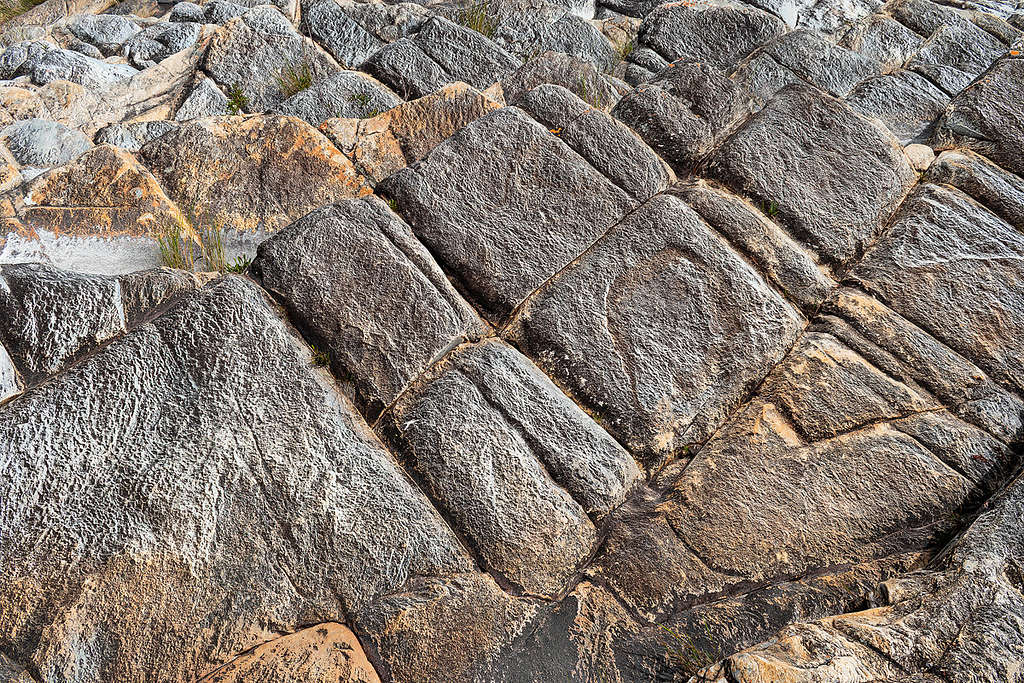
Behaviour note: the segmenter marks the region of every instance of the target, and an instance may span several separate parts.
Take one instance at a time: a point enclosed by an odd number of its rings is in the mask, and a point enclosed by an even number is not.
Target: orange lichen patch
[[[1018,50],[1010,50],[1009,52],[1010,56],[1014,56],[1015,57],[1020,55],[1022,53]]]
[[[200,679],[199,683],[233,683],[247,681],[299,680],[312,682],[353,683],[379,683],[379,678],[366,656],[357,638],[347,627],[335,622],[325,622],[267,642],[239,656]]]
[[[314,209],[344,199],[368,195],[372,189],[350,160],[313,127],[293,116],[257,115],[244,117],[219,117],[189,122],[143,148],[140,155],[179,206],[198,217],[217,217],[224,227],[238,231],[277,230]]]
[[[44,229],[59,235],[64,234],[83,236],[138,236],[159,234],[164,223],[176,213],[177,209],[160,187],[155,178],[125,150],[103,144],[82,155],[69,165],[51,171],[32,182],[26,194],[22,218],[26,224],[36,229]]]
[[[328,119],[319,128],[356,166],[371,182],[376,183],[397,171],[425,157],[436,145],[476,119],[497,109],[501,106],[464,83],[455,82],[430,95],[405,103],[370,119]]]

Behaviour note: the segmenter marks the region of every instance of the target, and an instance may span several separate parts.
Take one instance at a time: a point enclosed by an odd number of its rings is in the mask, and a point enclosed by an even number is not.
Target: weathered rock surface
[[[3,9],[0,33],[0,680],[20,681],[362,681],[616,681],[1007,683],[1024,671],[1020,482],[1024,437],[1024,240],[1024,12],[1011,0],[683,0],[295,1],[47,0]]]
[[[144,146],[140,152],[141,159],[166,188],[169,196],[185,211],[222,222],[224,227],[242,231],[276,231],[313,209],[338,200],[367,194],[370,190],[345,156],[314,128],[294,117],[268,115],[242,118],[224,117],[201,119],[186,123]]]
[[[438,266],[413,235],[411,229],[379,199],[346,201],[311,213],[261,245],[252,269],[266,288],[283,302],[321,349],[329,353],[332,370],[353,383],[356,403],[371,421],[395,401],[411,382],[447,349],[463,341],[484,335],[488,328],[454,290]],[[366,292],[357,297],[351,284],[355,282],[375,283],[376,295]]]

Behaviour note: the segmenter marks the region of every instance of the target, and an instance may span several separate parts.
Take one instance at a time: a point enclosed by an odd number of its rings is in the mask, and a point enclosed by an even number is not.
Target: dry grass
[[[277,77],[277,82],[282,93],[285,99],[287,99],[311,86],[313,82],[313,73],[311,68],[308,63],[304,63],[291,65],[283,68]]]
[[[491,13],[489,0],[476,0],[459,11],[456,22],[489,38],[493,37],[499,25],[499,19]]]
[[[0,0],[0,22],[5,22],[26,12],[43,3],[46,0]]]
[[[209,220],[204,224],[177,213],[165,222],[161,234],[157,239],[162,264],[169,267],[192,271],[201,263],[204,271],[242,273],[248,266],[251,260],[242,255],[229,264],[225,251],[223,222],[219,220]]]

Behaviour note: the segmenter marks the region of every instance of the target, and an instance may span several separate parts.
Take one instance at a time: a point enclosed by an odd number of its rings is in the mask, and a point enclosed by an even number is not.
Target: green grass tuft
[[[228,114],[233,115],[243,114],[250,107],[250,100],[244,93],[240,85],[234,84],[228,91],[227,95],[228,99],[228,104],[227,108]]]
[[[491,12],[489,0],[475,0],[458,12],[457,19],[458,23],[491,39],[496,32],[500,22]]]
[[[311,86],[313,82],[313,73],[309,64],[304,62],[300,64],[295,64],[284,67],[277,76],[277,83],[285,99],[287,99]]]

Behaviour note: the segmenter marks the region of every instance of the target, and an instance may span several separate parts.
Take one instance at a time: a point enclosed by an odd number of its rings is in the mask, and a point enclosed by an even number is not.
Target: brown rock
[[[238,657],[200,679],[199,683],[379,683],[379,679],[354,633],[342,624],[328,621],[270,641]]]
[[[349,160],[312,126],[297,118],[273,115],[248,117],[214,117],[192,121],[146,145],[140,151],[141,158],[164,184],[169,194],[183,209],[202,217],[217,218],[225,227],[241,231],[276,231],[315,208],[344,199],[370,194],[371,189]]]
[[[438,144],[469,123],[501,106],[466,83],[457,82],[448,85],[434,93],[401,105],[369,119],[328,119],[320,128],[354,163],[359,171],[375,184],[401,169],[424,158]]]

